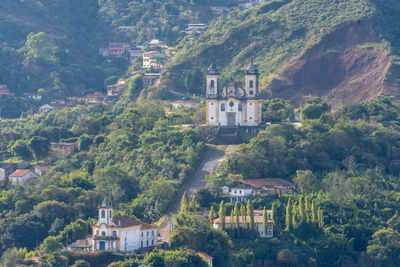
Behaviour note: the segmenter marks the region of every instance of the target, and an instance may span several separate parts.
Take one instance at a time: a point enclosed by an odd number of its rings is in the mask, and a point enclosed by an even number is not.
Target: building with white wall
[[[155,225],[151,225],[141,221],[135,220],[128,216],[113,216],[113,208],[106,200],[100,205],[98,210],[99,218],[98,222],[92,227],[93,233],[93,239],[92,250],[97,251],[108,251],[131,252],[144,248],[155,246],[157,239],[157,228]]]
[[[244,126],[257,127],[262,121],[262,101],[258,97],[258,70],[255,65],[251,64],[246,71],[245,80],[245,89],[240,88],[238,84],[231,79],[225,87],[219,87],[219,73],[214,65],[212,63],[207,71],[206,82],[206,120],[207,125],[214,126],[231,127]]]

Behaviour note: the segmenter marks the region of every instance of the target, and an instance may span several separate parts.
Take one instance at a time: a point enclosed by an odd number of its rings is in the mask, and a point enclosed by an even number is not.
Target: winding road
[[[234,151],[237,147],[237,145],[227,145],[213,146],[209,145],[206,152],[202,162],[199,167],[193,175],[183,186],[183,189],[179,193],[174,204],[171,208],[170,215],[166,216],[166,217],[159,230],[160,238],[162,242],[168,242],[169,236],[172,230],[172,221],[171,216],[179,212],[180,208],[180,201],[184,193],[187,192],[190,201],[193,195],[195,195],[198,190],[206,186],[205,175],[217,170],[220,164],[226,157],[230,153]]]

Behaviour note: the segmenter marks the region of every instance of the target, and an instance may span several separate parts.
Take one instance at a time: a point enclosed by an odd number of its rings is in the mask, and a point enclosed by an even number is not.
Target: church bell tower
[[[208,69],[206,77],[206,98],[217,98],[218,94],[218,83],[219,73],[214,64],[211,64]]]
[[[105,199],[99,207],[98,209],[99,213],[99,225],[104,224],[107,226],[111,226],[113,215],[113,209],[110,203]]]
[[[246,87],[245,85],[246,91],[246,97],[250,98],[254,98],[257,97],[258,91],[258,75],[259,75],[257,67],[256,67],[252,62],[248,68],[247,67],[245,79]]]

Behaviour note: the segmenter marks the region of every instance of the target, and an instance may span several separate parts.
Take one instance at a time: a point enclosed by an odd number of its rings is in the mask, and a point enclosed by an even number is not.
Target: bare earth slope
[[[316,45],[308,49],[296,60],[286,65],[280,73],[280,81],[273,80],[269,86],[273,95],[291,99],[294,103],[299,104],[304,101],[304,96],[312,95],[315,96],[322,96],[331,102],[348,103],[361,101],[374,98],[380,94],[399,95],[390,83],[385,80],[391,62],[390,52],[383,46],[377,43],[376,34],[370,21],[359,21],[357,22],[348,24],[326,36]]]

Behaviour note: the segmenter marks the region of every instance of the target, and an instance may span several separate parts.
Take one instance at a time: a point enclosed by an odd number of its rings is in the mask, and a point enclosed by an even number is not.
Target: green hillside
[[[184,30],[189,22],[206,22],[213,17],[209,8],[211,1],[192,1],[180,0],[158,1],[146,1],[128,0],[124,1],[108,0],[69,1],[65,0],[54,0],[14,1],[8,0],[0,2],[0,84],[7,84],[10,89],[20,95],[25,92],[35,92],[42,87],[52,97],[75,95],[80,95],[90,92],[104,90],[105,80],[113,82],[125,72],[129,66],[127,57],[112,57],[105,59],[99,55],[98,48],[107,47],[109,42],[121,41],[141,44],[153,38],[164,40],[170,45],[174,45],[185,35]],[[214,3],[229,6],[237,1],[231,0],[221,0]],[[121,32],[117,30],[119,26],[134,26],[129,32]],[[41,32],[46,33],[37,36],[32,35],[28,38],[30,33],[37,34]],[[32,48],[31,43],[36,44]]]
[[[339,0],[334,1],[326,0],[273,0],[252,9],[234,13],[220,19],[205,33],[193,42],[186,40],[182,44],[183,48],[178,52],[173,63],[165,72],[165,76],[173,81],[176,89],[186,90],[182,72],[198,67],[204,72],[207,66],[213,61],[222,71],[222,80],[226,81],[232,74],[240,82],[244,69],[253,59],[260,69],[261,87],[276,96],[285,97],[300,97],[304,95],[326,95],[335,88],[340,89],[336,96],[339,100],[344,97],[340,90],[350,93],[353,88],[345,82],[355,78],[362,80],[369,75],[368,64],[374,62],[378,67],[373,73],[381,83],[376,84],[375,95],[351,95],[356,101],[373,97],[380,93],[395,93],[399,79],[398,58],[399,47],[397,41],[400,37],[398,17],[400,13],[400,4],[396,1],[380,1],[358,0],[351,1]],[[358,66],[353,62],[363,60],[367,62],[364,67],[360,63]],[[355,73],[351,72],[353,66],[361,68]],[[342,58],[347,51],[350,59]],[[364,87],[362,83],[354,87]]]

